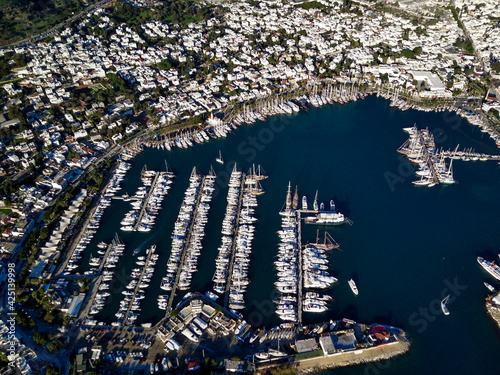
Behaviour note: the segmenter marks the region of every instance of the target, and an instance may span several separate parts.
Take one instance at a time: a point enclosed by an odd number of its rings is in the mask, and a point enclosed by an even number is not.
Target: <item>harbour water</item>
[[[159,288],[169,255],[172,231],[193,165],[205,175],[213,165],[218,177],[205,231],[204,248],[198,261],[198,271],[191,282],[191,290],[203,292],[211,289],[226,202],[227,184],[234,162],[245,172],[254,163],[262,166],[270,177],[261,183],[266,193],[258,197],[257,218],[249,276],[251,282],[245,296],[247,306],[243,316],[254,326],[272,326],[280,322],[274,312],[276,271],[273,264],[279,239],[276,233],[281,222],[278,212],[283,208],[288,181],[298,186],[300,196],[306,195],[310,206],[318,189],[318,202],[335,201],[337,210],[352,220],[353,224],[327,228],[341,248],[330,252],[330,272],[340,280],[328,292],[333,298],[330,311],[320,314],[304,313],[304,324],[345,317],[361,322],[387,323],[404,329],[413,343],[409,354],[384,362],[334,371],[339,374],[408,374],[435,373],[450,374],[493,373],[500,348],[500,337],[493,322],[489,320],[484,307],[486,291],[482,281],[487,281],[498,289],[499,285],[480,268],[476,261],[477,255],[493,261],[500,251],[498,232],[500,225],[500,172],[497,162],[453,162],[456,183],[450,186],[418,187],[410,183],[415,179],[413,167],[396,149],[408,138],[401,128],[416,124],[421,128],[428,126],[434,133],[437,147],[453,150],[456,145],[489,154],[498,154],[494,142],[463,119],[448,112],[426,113],[411,110],[404,112],[388,106],[388,101],[373,96],[350,104],[328,106],[293,115],[278,116],[250,126],[242,126],[224,139],[213,140],[188,150],[175,149],[171,151],[148,149],[135,158],[118,194],[134,194],[141,182],[139,176],[145,163],[149,169],[164,170],[166,161],[176,176],[152,232],[120,232],[120,222],[131,203],[117,200],[106,210],[99,229],[82,260],[82,271],[86,270],[90,253],[96,254],[98,241],[111,241],[116,232],[127,247],[116,268],[117,277],[110,286],[114,294],[96,319],[112,323],[135,260],[131,253],[139,246],[142,256],[148,246],[155,243],[160,256],[137,323],[157,322],[165,312],[157,308],[156,297],[164,292]],[[315,241],[317,227],[303,224],[302,242]],[[440,307],[440,300],[450,293],[450,316],[443,316]],[[360,295],[354,296],[347,283],[351,276],[356,282]],[[220,150],[225,162],[224,166],[214,162]],[[177,300],[186,292],[178,292]]]

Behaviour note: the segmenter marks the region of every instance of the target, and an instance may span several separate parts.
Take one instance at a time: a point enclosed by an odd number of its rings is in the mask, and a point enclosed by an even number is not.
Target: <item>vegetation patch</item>
[[[87,4],[82,0],[47,0],[41,1],[19,0],[0,0],[0,45],[5,44],[33,36],[48,30],[83,10]]]

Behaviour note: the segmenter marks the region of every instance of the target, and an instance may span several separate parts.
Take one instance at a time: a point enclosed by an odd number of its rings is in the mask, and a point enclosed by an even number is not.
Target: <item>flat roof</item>
[[[296,341],[296,351],[299,353],[304,353],[306,352],[318,350],[319,348],[315,338],[311,338],[307,339],[301,340]]]
[[[333,352],[335,352],[335,347],[332,340],[331,336],[328,333],[327,335],[321,336],[319,340],[321,348],[325,354],[329,354]]]

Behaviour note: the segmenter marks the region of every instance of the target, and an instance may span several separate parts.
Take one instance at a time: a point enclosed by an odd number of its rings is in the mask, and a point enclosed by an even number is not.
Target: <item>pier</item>
[[[184,263],[190,240],[195,220],[194,219],[197,210],[199,205],[202,194],[200,192],[200,188],[203,184],[205,180],[205,176],[203,176],[197,190],[198,191],[191,219],[191,221],[185,241],[183,247],[181,257],[174,282],[171,292],[166,310],[167,317],[172,308],[176,292],[178,285],[182,267]]]
[[[136,298],[137,294],[141,289],[141,283],[144,275],[149,265],[152,254],[154,253],[153,248],[149,247],[148,252],[147,257],[146,257],[144,266],[142,268],[140,276],[139,276],[137,284],[134,290],[134,293],[130,301],[126,312],[124,315],[123,320],[124,324],[127,324],[127,321],[131,312],[132,307]]]
[[[432,175],[432,181],[435,185],[440,183],[440,179],[438,173],[437,174],[435,163],[431,155],[427,146],[421,130],[418,130],[417,132],[419,139],[420,144],[422,145],[423,159],[427,164]]]
[[[147,206],[152,193],[154,191],[154,187],[156,186],[158,179],[161,174],[161,172],[156,172],[152,183],[143,202],[140,212],[135,224],[134,225],[134,231],[137,231],[138,227],[141,225],[143,216],[146,211]]]
[[[242,180],[240,186],[240,190],[239,194],[238,201],[237,213],[235,223],[235,229],[233,235],[231,251],[231,257],[230,264],[228,272],[227,281],[225,287],[224,306],[227,310],[229,299],[229,294],[233,269],[236,250],[237,244],[237,238],[239,227],[239,221],[241,209],[243,198],[245,183],[245,175],[243,172],[242,176]]]
[[[109,254],[111,251],[115,246],[116,244],[114,239],[108,246],[104,255],[99,265],[98,269],[98,273],[101,274],[104,267],[105,262],[106,264],[106,259],[108,258]]]
[[[303,292],[303,257],[302,253],[301,230],[301,210],[297,210],[297,225],[298,247],[298,271],[299,269],[298,278],[297,301],[297,324],[302,327],[302,320],[303,300],[302,296]]]
[[[447,158],[465,161],[489,161],[491,160],[496,161],[500,161],[500,155],[492,155],[481,153],[477,153],[470,151],[454,151],[448,150],[446,151],[442,151],[438,154]]]

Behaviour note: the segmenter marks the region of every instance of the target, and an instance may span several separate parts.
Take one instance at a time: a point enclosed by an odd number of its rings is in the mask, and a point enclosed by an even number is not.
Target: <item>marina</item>
[[[244,297],[247,287],[250,282],[248,275],[249,266],[252,249],[252,242],[255,230],[254,222],[258,219],[254,216],[257,205],[257,196],[263,193],[262,189],[259,181],[268,177],[267,176],[250,172],[246,175],[241,175],[241,182],[238,200],[238,206],[234,223],[234,236],[232,239],[232,246],[231,257],[229,260],[228,281],[226,283],[224,306],[232,310],[241,310],[246,307]],[[236,170],[236,164],[234,168],[237,184],[239,174]],[[225,228],[230,233],[231,228]],[[228,205],[229,203],[229,194],[228,196]],[[228,241],[227,237],[224,241]]]
[[[107,184],[102,191],[91,210],[89,217],[84,223],[74,241],[70,244],[67,257],[59,269],[60,273],[65,276],[74,275],[79,267],[80,261],[88,245],[92,240],[100,226],[100,222],[104,212],[112,203],[111,199],[121,188],[121,183],[125,177],[127,171],[131,168],[131,164],[123,161],[119,161],[110,176]]]
[[[139,257],[135,264],[139,267],[134,268],[131,275],[132,279],[126,287],[126,290],[122,291],[124,297],[120,304],[120,308],[116,314],[115,314],[118,320],[111,325],[120,326],[123,324],[128,325],[132,325],[137,318],[141,310],[139,301],[145,297],[146,290],[151,281],[156,263],[159,257],[158,253],[155,253],[156,245],[151,245],[146,251],[146,256]]]
[[[401,260],[394,256],[397,250],[416,254],[422,251],[428,255],[432,252],[439,253],[439,260],[445,264],[451,263],[458,268],[458,264],[447,249],[453,247],[454,253],[471,255],[472,245],[470,241],[459,233],[470,231],[475,233],[479,231],[485,235],[480,242],[481,247],[492,248],[492,244],[488,243],[489,236],[487,231],[489,226],[481,215],[477,216],[478,225],[465,222],[460,223],[448,216],[446,220],[437,212],[441,224],[436,228],[430,223],[419,223],[424,231],[436,242],[431,244],[425,241],[427,236],[419,237],[409,243],[408,238],[408,228],[416,224],[416,215],[423,207],[438,206],[457,216],[454,207],[451,203],[457,203],[455,189],[465,189],[464,176],[460,180],[461,184],[447,190],[445,196],[435,197],[425,194],[425,199],[421,199],[401,186],[390,197],[392,202],[404,202],[406,209],[395,211],[391,205],[384,199],[384,191],[389,191],[384,180],[382,185],[378,179],[387,170],[395,170],[397,164],[390,162],[394,160],[394,145],[402,144],[396,128],[392,138],[382,140],[383,144],[374,148],[368,148],[366,152],[381,156],[380,163],[373,167],[373,171],[367,168],[363,169],[361,164],[349,164],[344,168],[343,164],[348,162],[341,158],[348,151],[342,146],[346,140],[340,131],[326,125],[328,121],[322,121],[316,117],[319,111],[312,108],[310,113],[312,124],[318,124],[316,130],[320,135],[319,140],[308,133],[301,132],[299,127],[290,126],[288,131],[279,135],[287,141],[276,143],[276,147],[282,147],[284,153],[290,154],[291,150],[299,146],[296,140],[303,142],[318,142],[318,149],[330,150],[332,154],[331,158],[335,158],[343,162],[331,164],[323,162],[329,158],[321,156],[321,160],[313,161],[318,164],[313,166],[304,159],[293,159],[272,163],[267,161],[272,159],[275,146],[266,148],[254,161],[259,162],[266,161],[264,167],[271,172],[271,178],[266,183],[266,193],[259,198],[259,204],[254,216],[259,218],[255,225],[255,235],[252,240],[253,253],[260,262],[254,263],[253,258],[249,268],[251,280],[247,287],[245,294],[245,309],[239,310],[245,318],[253,311],[255,301],[259,302],[267,298],[268,293],[275,288],[274,284],[276,272],[272,272],[272,278],[266,264],[273,266],[274,257],[277,252],[273,245],[277,230],[281,230],[282,219],[281,215],[271,214],[279,212],[282,204],[282,192],[291,176],[296,180],[291,188],[292,197],[291,201],[293,205],[293,194],[297,184],[300,195],[297,204],[297,212],[301,208],[305,208],[303,196],[306,191],[312,194],[306,198],[308,212],[300,213],[300,221],[305,217],[316,215],[320,209],[319,192],[317,199],[312,199],[317,188],[322,193],[334,194],[336,209],[356,221],[356,226],[332,226],[328,228],[320,226],[320,230],[328,229],[341,244],[344,251],[335,256],[334,275],[341,281],[332,288],[324,290],[306,289],[302,291],[301,305],[306,299],[324,299],[330,309],[322,313],[304,312],[302,308],[302,324],[306,325],[315,321],[324,321],[323,317],[337,316],[338,312],[350,317],[359,316],[361,320],[369,320],[373,317],[374,311],[381,316],[390,314],[383,308],[388,305],[370,297],[376,295],[382,290],[386,291],[388,298],[394,301],[402,301],[398,310],[394,310],[392,319],[399,321],[406,319],[421,305],[423,305],[436,296],[422,291],[423,296],[412,294],[412,298],[399,294],[400,288],[411,289],[413,285],[408,274],[413,276],[417,269],[420,273],[423,267],[432,269],[432,275],[429,271],[430,280],[424,280],[422,286],[417,288],[431,290],[441,283],[444,277],[452,280],[454,273],[450,272],[436,271],[437,267],[428,256],[424,262],[420,257],[413,260],[411,267],[399,267]],[[158,318],[164,315],[166,310],[156,309],[156,300],[160,294],[164,293],[159,287],[161,279],[168,272],[164,268],[166,261],[170,256],[171,249],[169,236],[165,235],[149,240],[149,236],[155,235],[157,231],[171,234],[178,211],[162,210],[159,214],[157,224],[149,234],[134,232],[119,232],[122,239],[125,243],[130,254],[146,240],[148,248],[152,243],[158,243],[158,248],[155,252],[161,254],[154,276],[158,281],[153,280],[140,307],[143,307],[133,325],[129,326],[123,325],[122,329],[127,331],[148,323],[152,324],[152,330],[158,330],[161,325],[157,326]],[[220,221],[212,224],[212,212],[206,227],[207,235],[205,239],[211,236],[210,242],[203,243],[203,250],[200,260],[206,255],[205,261],[198,262],[198,271],[192,281],[189,291],[196,292],[204,292],[212,289],[211,277],[214,275],[215,265],[214,261],[218,254],[218,247],[221,243],[221,234],[209,235],[209,232],[220,230],[227,204],[227,189],[220,191],[218,197],[214,194],[212,210],[219,210]],[[236,150],[229,149],[222,143],[212,145],[206,143],[189,151],[193,153],[193,158],[199,161],[200,170],[209,170],[210,165],[220,148],[226,161],[224,165],[215,165],[219,168],[216,172],[221,179],[219,186],[225,187],[224,173],[228,172],[228,180],[231,173],[231,166],[228,161],[237,159],[239,154]],[[169,193],[169,199],[180,202],[179,194],[184,194],[186,187],[182,184],[188,180],[193,164],[192,159],[186,160],[185,154],[187,150],[173,149],[169,162],[176,174],[176,182]],[[147,149],[137,156],[133,163],[132,171],[135,176],[131,184],[129,177],[133,175],[127,175],[129,185],[124,184],[125,190],[132,196],[137,189],[137,184],[142,184],[138,176],[145,162],[154,170],[161,170],[165,153],[160,149],[155,150]],[[277,342],[268,338],[279,335],[269,331],[279,317],[274,312],[270,315],[265,317],[264,323],[257,326],[260,330],[253,342],[257,346],[263,337],[262,345],[269,343],[271,348],[280,351],[284,351],[283,346],[286,342],[287,335],[296,334],[293,328],[282,329],[281,342],[281,350],[276,346]],[[471,312],[477,313],[471,305],[468,296],[462,295],[453,302],[453,311],[460,310],[462,314],[451,314],[446,321],[455,323],[461,319],[461,315],[469,317]],[[467,163],[468,171],[476,167],[481,173],[474,174],[474,180],[483,185],[489,176],[496,171],[490,163],[475,163],[472,168],[472,163]],[[119,209],[115,217],[110,216],[112,210],[106,210],[105,222],[114,235],[115,229],[111,229],[113,220],[117,225],[123,217],[123,207],[130,203],[120,201],[111,200],[111,205],[118,205]],[[322,236],[316,234],[318,226],[314,225],[303,225],[301,221],[300,230],[302,250],[304,250],[306,241],[301,239],[321,237],[315,241],[323,244]],[[356,281],[365,279],[369,273],[372,282],[361,284],[362,289],[361,298],[356,298],[347,286],[347,281],[352,276]],[[105,227],[101,226],[88,246],[94,258],[97,250],[107,250],[96,247],[98,243],[103,242],[109,244],[111,239],[101,234]],[[445,326],[436,328],[432,327],[423,334],[422,339],[431,342],[437,333],[446,332],[447,337],[455,337],[454,332]],[[101,318],[99,313],[89,317],[87,323],[92,323],[88,327],[112,327],[113,318]],[[489,208],[473,197],[460,206],[460,210],[469,210],[476,213],[479,208],[488,212]],[[260,128],[255,128],[242,129],[234,133],[236,143],[246,141],[248,135],[257,135]],[[301,171],[307,171],[311,169],[322,171],[331,169],[331,173],[326,174],[323,180],[304,172],[295,177],[293,170],[297,168]],[[480,278],[481,274],[480,269],[476,264],[471,271],[470,264],[465,261],[466,256],[457,255],[461,260],[460,266]],[[177,303],[184,299],[185,292],[177,288],[173,300],[170,311],[177,310]],[[435,237],[436,231],[442,236],[448,232],[448,226],[453,226],[454,233],[458,231],[457,238],[448,236],[446,243],[439,237]],[[179,333],[173,340],[183,347],[190,339]],[[130,257],[130,264],[126,269],[128,274],[139,266],[135,264],[138,254],[134,258]],[[375,190],[369,194],[364,194],[367,179],[371,180]],[[105,308],[111,310],[111,316],[118,311],[118,299],[115,304]],[[395,233],[388,242],[384,235],[390,223],[390,231]],[[462,144],[463,140],[458,138],[450,138],[448,147],[458,143]],[[333,139],[338,139],[339,145],[333,150],[327,148]],[[416,329],[407,324],[405,328],[416,336]],[[328,212],[332,211],[326,200],[322,209]],[[153,302],[148,309],[144,308],[147,297]],[[351,133],[360,134],[353,122]],[[377,135],[369,132],[362,137],[366,143],[365,137],[373,137]],[[487,324],[480,324],[480,331],[486,332]],[[392,284],[393,277],[398,277],[400,285]],[[480,145],[471,143],[469,147],[480,150]],[[393,146],[392,153],[381,152],[381,148],[386,150]],[[492,259],[490,253],[486,252],[482,255],[487,259]],[[461,349],[452,342],[448,343],[456,350]],[[270,357],[262,362],[262,366],[273,357],[266,350]],[[205,155],[214,155],[208,160],[204,161]],[[246,340],[254,337],[252,330]],[[353,231],[364,235],[352,236]],[[375,214],[381,217],[376,220],[372,219]],[[258,276],[251,276],[253,268]],[[475,286],[470,283],[469,288],[476,290]],[[171,296],[171,289],[166,295],[167,299]],[[480,287],[485,293],[485,289],[481,281]],[[422,351],[422,347],[417,340],[416,344]],[[418,368],[423,369],[419,363],[414,363]],[[405,239],[397,233],[405,233]],[[387,272],[387,266],[391,267],[391,273]],[[375,244],[377,252],[371,251]],[[407,200],[408,195],[412,195],[412,200]],[[223,297],[219,301],[223,308]],[[314,201],[318,208],[314,211]],[[348,132],[345,126],[341,131]],[[482,152],[487,153],[488,149],[484,148]],[[361,143],[354,146],[364,147]],[[393,256],[386,256],[392,251]],[[343,179],[335,177],[342,175]],[[497,206],[491,205],[492,210]],[[235,196],[238,203],[239,196]],[[167,320],[160,320],[166,324]],[[469,249],[467,254],[465,247]],[[192,324],[189,320],[187,325]],[[441,261],[443,257],[447,259]],[[148,328],[143,329],[148,332]]]
[[[491,160],[496,161],[500,161],[500,155],[490,155],[483,153],[476,153],[471,150],[459,151],[457,145],[454,151],[442,151],[436,149],[436,147],[433,134],[427,129],[418,129],[416,124],[412,127],[402,129],[409,134],[409,138],[403,145],[399,147],[398,152],[407,156],[410,161],[418,165],[418,170],[414,173],[421,178],[413,182],[414,185],[431,187],[437,184],[453,184],[457,181],[454,180],[452,166],[453,160],[472,161],[486,161]],[[446,158],[450,159],[449,165],[446,164]]]
[[[194,166],[189,179],[190,183],[186,191],[172,235],[172,246],[170,256],[167,265],[167,274],[162,280],[160,288],[166,291],[170,291],[166,308],[168,314],[173,304],[176,290],[179,286],[181,274],[183,275],[182,282],[184,286],[188,281],[189,270],[185,270],[185,259],[189,260],[188,253],[190,241],[194,226],[194,214],[201,200],[200,189],[205,178],[204,176],[198,174]]]
[[[324,243],[319,243],[319,229],[316,238],[316,243],[308,243],[302,246],[302,214],[315,213],[319,215],[326,212],[307,210],[307,198],[303,195],[302,204],[302,210],[298,210],[298,186],[295,191],[292,199],[291,186],[289,181],[285,204],[285,209],[280,212],[283,227],[277,232],[280,239],[277,259],[274,263],[277,271],[278,280],[275,284],[276,288],[281,294],[275,301],[277,305],[276,312],[282,320],[296,323],[301,326],[303,312],[314,313],[328,312],[328,303],[332,298],[328,295],[318,292],[330,287],[339,280],[329,274],[327,251],[338,248],[338,244],[325,232]],[[330,212],[336,214],[334,204],[332,199]],[[317,207],[317,192],[316,194],[313,207]],[[306,223],[312,216],[307,216],[303,219]],[[319,223],[329,225],[329,221],[322,221]],[[342,219],[342,223],[347,220]]]
[[[126,213],[124,218],[120,222],[122,231],[131,231],[148,232],[153,228],[156,217],[161,208],[162,202],[167,194],[174,177],[172,172],[168,171],[164,172],[148,171],[145,165],[140,177],[144,185],[139,188],[132,198],[127,195],[119,198],[124,200],[131,201],[132,209]]]

